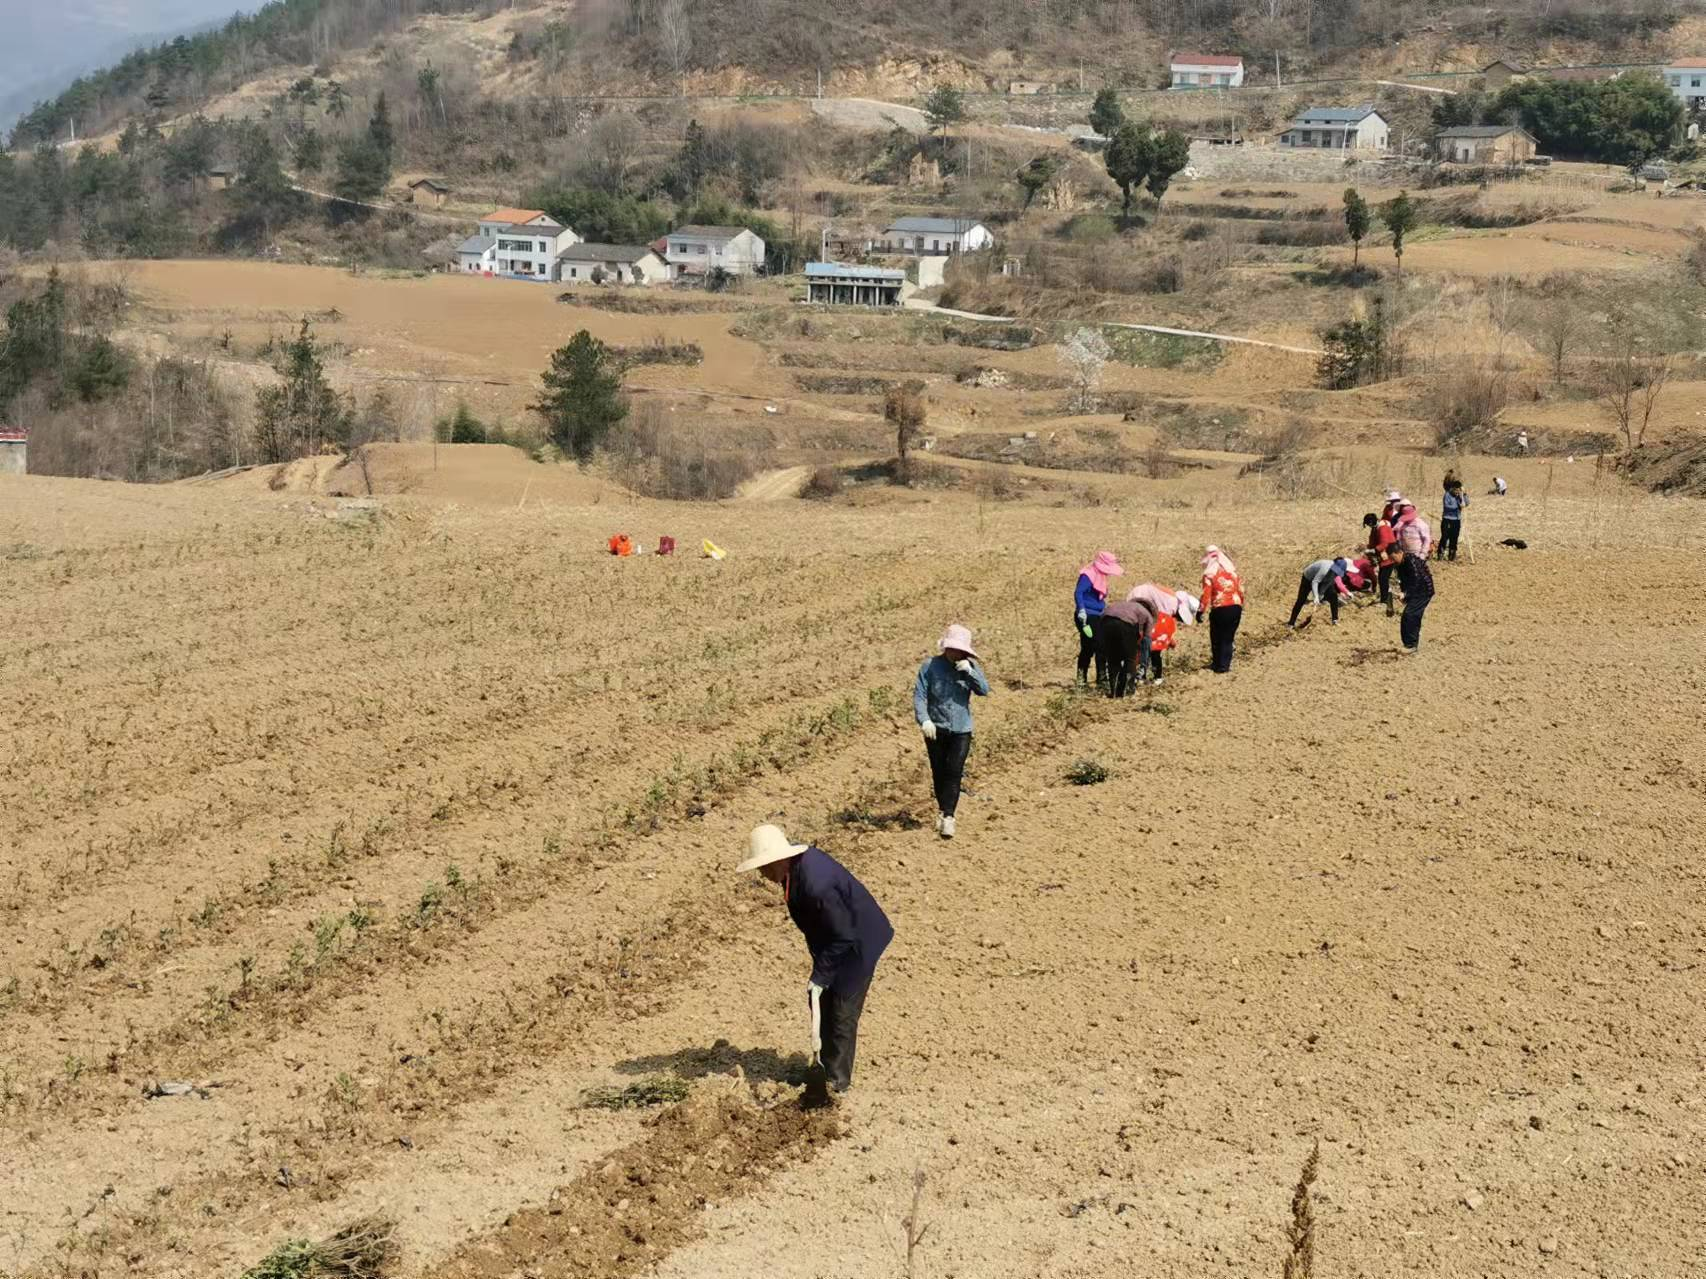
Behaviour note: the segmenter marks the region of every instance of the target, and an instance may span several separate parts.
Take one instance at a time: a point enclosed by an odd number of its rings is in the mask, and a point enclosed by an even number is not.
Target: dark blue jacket
[[[1100,616],[1105,606],[1105,594],[1096,590],[1088,575],[1081,573],[1076,584],[1074,601],[1075,613],[1081,612],[1089,616]]]
[[[880,956],[893,937],[892,925],[867,889],[842,865],[814,846],[801,855],[792,868],[787,886],[787,904],[791,917],[803,933],[813,960],[811,982],[827,989],[853,989],[869,981]]]

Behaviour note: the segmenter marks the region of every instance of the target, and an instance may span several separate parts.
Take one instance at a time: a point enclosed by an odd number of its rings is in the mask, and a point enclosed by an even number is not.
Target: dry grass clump
[[[398,1257],[394,1223],[381,1217],[367,1217],[354,1222],[321,1241],[286,1240],[255,1265],[244,1272],[242,1279],[381,1279],[390,1272]]]
[[[690,1086],[686,1081],[668,1077],[659,1077],[639,1081],[621,1088],[609,1087],[597,1087],[584,1091],[581,1105],[586,1108],[615,1110],[650,1107],[681,1102],[690,1093]]]

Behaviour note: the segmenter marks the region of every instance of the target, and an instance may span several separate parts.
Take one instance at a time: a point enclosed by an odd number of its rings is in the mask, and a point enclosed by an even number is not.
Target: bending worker
[[[1299,615],[1306,602],[1317,607],[1323,602],[1329,603],[1331,613],[1330,624],[1336,625],[1343,599],[1349,596],[1353,585],[1345,579],[1350,574],[1358,571],[1345,558],[1315,560],[1303,569],[1297,596],[1287,623],[1288,628],[1295,628]],[[1365,580],[1359,573],[1355,580],[1358,586]]]
[[[944,839],[953,838],[964,769],[972,743],[973,723],[970,698],[989,695],[989,683],[978,662],[969,630],[961,624],[950,625],[939,642],[940,654],[926,660],[920,667],[915,685],[914,711],[926,744],[938,810],[937,833]]]
[[[848,870],[815,846],[790,843],[780,827],[766,823],[751,831],[748,856],[736,871],[759,870],[766,879],[781,886],[789,914],[804,936],[813,961],[807,991],[814,1065],[822,1068],[830,1088],[839,1094],[851,1086],[859,1023],[876,964],[894,935],[891,924],[871,894]]]
[[[1156,618],[1150,646],[1149,659],[1153,684],[1160,685],[1163,681],[1163,652],[1173,644],[1178,624],[1192,625],[1200,607],[1200,599],[1183,591],[1174,592],[1151,582],[1134,587],[1127,598],[1145,605]]]
[[[1134,599],[1107,603],[1104,609],[1100,637],[1102,661],[1107,670],[1109,695],[1117,698],[1130,695],[1144,678],[1156,617],[1146,605]]]
[[[1075,629],[1078,633],[1080,646],[1077,661],[1077,679],[1080,684],[1086,683],[1090,661],[1095,658],[1098,685],[1103,685],[1105,678],[1099,642],[1100,619],[1106,603],[1109,579],[1123,575],[1123,569],[1112,551],[1104,550],[1097,553],[1093,560],[1082,569],[1075,586]]]

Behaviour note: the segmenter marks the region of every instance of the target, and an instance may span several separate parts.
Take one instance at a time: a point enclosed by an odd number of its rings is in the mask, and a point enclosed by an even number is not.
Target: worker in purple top
[[[780,827],[766,823],[751,831],[748,856],[736,871],[759,870],[766,879],[781,886],[790,916],[803,934],[813,962],[807,990],[814,1064],[821,1065],[831,1089],[841,1093],[851,1086],[859,1020],[878,960],[894,936],[891,924],[871,894],[846,868],[815,846],[790,843]]]

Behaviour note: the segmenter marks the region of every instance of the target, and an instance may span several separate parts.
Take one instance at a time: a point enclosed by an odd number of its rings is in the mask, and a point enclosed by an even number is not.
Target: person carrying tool
[[[1178,624],[1189,625],[1194,624],[1200,605],[1198,598],[1183,591],[1173,592],[1154,583],[1144,583],[1132,589],[1127,598],[1145,605],[1155,617],[1148,659],[1152,683],[1158,686],[1163,683],[1164,652],[1173,645]]]
[[[766,879],[781,886],[789,913],[804,937],[813,962],[807,991],[813,1071],[808,1080],[808,1100],[825,1086],[838,1094],[851,1087],[859,1023],[876,965],[895,932],[870,892],[843,866],[815,846],[791,843],[779,826],[764,823],[750,832],[748,856],[737,866],[737,873],[758,870]]]
[[[1156,617],[1147,606],[1133,599],[1108,603],[1103,611],[1100,640],[1103,662],[1108,674],[1108,694],[1116,698],[1129,696],[1144,677]]]
[[[1470,501],[1460,482],[1455,481],[1446,488],[1443,498],[1442,517],[1439,544],[1435,552],[1436,558],[1455,561],[1457,553],[1465,509]]]
[[[1076,583],[1074,622],[1080,645],[1077,661],[1077,681],[1085,685],[1091,660],[1095,659],[1097,685],[1103,686],[1105,677],[1099,642],[1100,619],[1106,602],[1109,578],[1123,576],[1123,569],[1112,551],[1102,550],[1082,569]]]
[[[1201,599],[1203,612],[1208,616],[1213,672],[1229,673],[1233,661],[1236,633],[1241,623],[1243,600],[1241,580],[1233,563],[1218,546],[1209,545],[1202,560],[1203,572]]]
[[[950,625],[939,642],[939,654],[926,660],[918,671],[914,694],[914,711],[925,741],[938,809],[937,832],[944,839],[954,838],[956,813],[964,770],[972,743],[973,719],[970,702],[972,696],[988,696],[990,687],[972,645],[971,633],[964,625]]]

